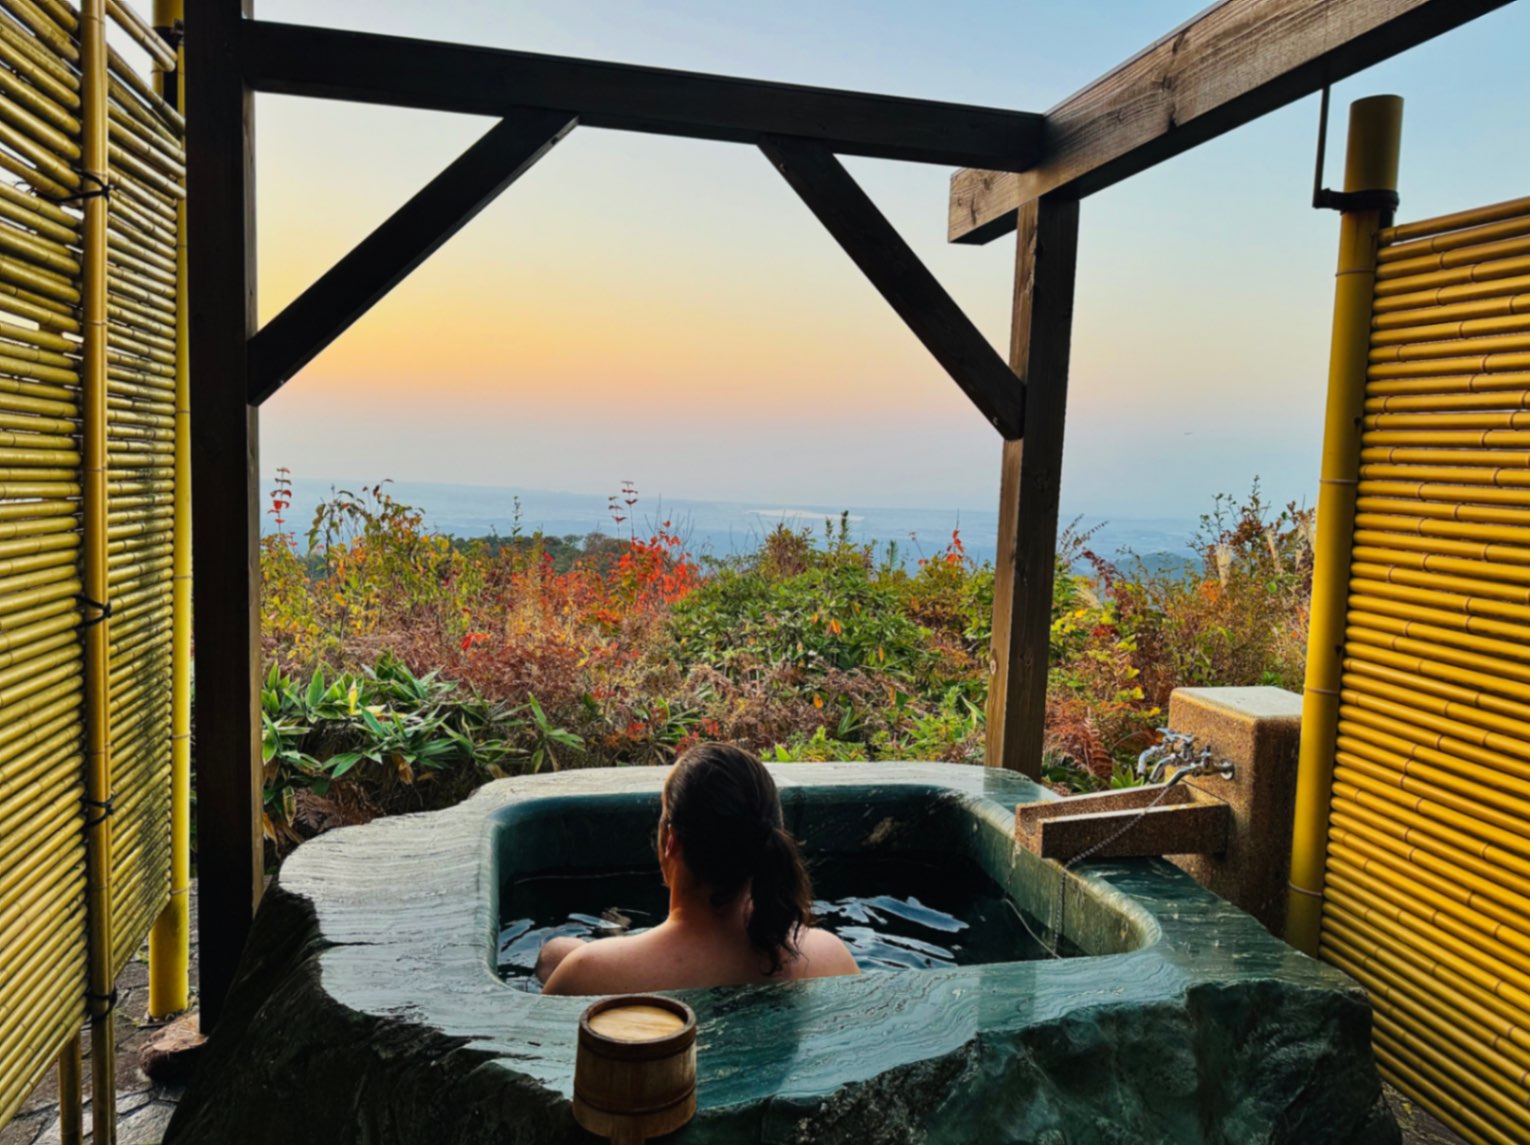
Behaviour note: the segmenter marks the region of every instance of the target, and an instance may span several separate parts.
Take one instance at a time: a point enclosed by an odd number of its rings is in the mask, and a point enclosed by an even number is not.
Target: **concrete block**
[[[1092,858],[1159,856],[1168,852],[1217,853],[1224,851],[1228,834],[1228,808],[1221,800],[1182,783],[1172,787],[1148,786],[1074,797],[1064,800],[1016,807],[1017,839],[1037,856],[1066,862],[1086,853]]]
[[[1273,935],[1283,934],[1300,735],[1302,702],[1300,695],[1272,687],[1231,688],[1180,688],[1170,696],[1169,728],[1195,736],[1195,747],[1210,747],[1217,758],[1230,760],[1235,766],[1233,778],[1203,777],[1185,781],[1225,801],[1231,809],[1227,845],[1223,854],[1166,856],[1208,888],[1256,917]]]

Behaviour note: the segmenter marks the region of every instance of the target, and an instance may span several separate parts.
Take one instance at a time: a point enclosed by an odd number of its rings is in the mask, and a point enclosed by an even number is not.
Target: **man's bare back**
[[[756,949],[738,939],[742,929],[687,928],[666,923],[638,935],[611,938],[585,943],[572,939],[556,940],[545,947],[536,968],[548,994],[621,993],[763,983],[858,973],[853,957],[839,937],[817,927],[797,934],[798,955],[784,960],[779,971],[773,974]]]
[[[785,831],[775,783],[757,759],[735,748],[710,744],[689,751],[673,768],[665,784],[658,838],[659,867],[670,892],[670,910],[664,922],[644,933],[583,943],[566,937],[548,942],[539,956],[537,974],[549,994],[604,994],[751,984],[853,974],[860,972],[848,948],[836,935],[811,926],[811,885],[795,842]]]

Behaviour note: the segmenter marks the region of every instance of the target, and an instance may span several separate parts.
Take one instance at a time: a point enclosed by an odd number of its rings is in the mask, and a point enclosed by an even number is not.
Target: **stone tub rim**
[[[843,1087],[948,1052],[982,1029],[1058,1021],[1076,1011],[1122,1003],[1184,1003],[1188,992],[1235,978],[1276,979],[1283,985],[1360,994],[1346,975],[1293,950],[1165,861],[1133,860],[1092,863],[1073,875],[1082,893],[1100,896],[1140,927],[1140,944],[1128,952],[1056,961],[1004,963],[749,987],[675,992],[696,1009],[704,1027],[699,1091],[703,1110],[766,1098],[812,1103]],[[496,781],[453,809],[384,819],[330,833],[300,847],[279,873],[282,890],[307,901],[320,936],[319,975],[328,999],[358,1014],[421,1026],[481,1055],[485,1065],[534,1082],[565,1101],[571,1092],[577,1016],[590,999],[549,997],[516,990],[498,977],[492,953],[499,923],[495,829],[508,808],[531,801],[616,793],[656,793],[666,771],[635,766]],[[951,763],[771,764],[782,788],[940,788],[996,828],[1012,821],[1014,803],[1050,797],[1045,790],[1012,773]],[[722,1045],[706,1046],[705,1029],[714,1020],[741,1039],[790,1026],[794,1039],[772,1069],[751,1071],[777,1088],[761,1094]],[[889,1016],[879,1053],[847,1056],[830,1035],[845,1014],[878,1010]],[[368,848],[386,861],[367,863]],[[459,909],[470,893],[472,910]]]

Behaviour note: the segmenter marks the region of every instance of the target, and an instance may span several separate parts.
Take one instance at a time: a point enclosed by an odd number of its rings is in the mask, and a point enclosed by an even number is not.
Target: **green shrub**
[[[550,768],[668,763],[696,741],[726,739],[781,760],[921,759],[978,762],[983,758],[994,569],[969,559],[959,536],[913,568],[851,540],[847,516],[814,533],[779,526],[754,553],[722,561],[694,559],[668,520],[645,539],[631,531],[636,490],[612,499],[613,521],[630,535],[551,539],[536,534],[463,541],[432,533],[418,510],[395,501],[380,484],[357,495],[339,491],[319,508],[303,547],[290,532],[265,538],[263,554],[265,648],[271,668],[264,690],[267,834],[280,849],[331,825],[455,801],[489,777]],[[1090,532],[1063,530],[1053,595],[1043,777],[1061,790],[1093,790],[1136,781],[1130,762],[1155,740],[1169,693],[1179,685],[1273,683],[1299,688],[1311,570],[1310,515],[1292,506],[1276,514],[1261,499],[1257,485],[1246,500],[1218,497],[1195,542],[1200,560],[1187,569],[1121,568],[1089,551]],[[291,497],[280,487],[272,501],[279,518]]]
[[[418,676],[387,653],[363,673],[328,675],[318,668],[305,683],[271,666],[262,689],[265,837],[280,850],[325,827],[385,813],[442,806],[458,800],[487,779],[556,764],[555,748],[579,747],[579,739],[551,722],[533,696],[523,708],[508,708],[473,695],[431,673]]]

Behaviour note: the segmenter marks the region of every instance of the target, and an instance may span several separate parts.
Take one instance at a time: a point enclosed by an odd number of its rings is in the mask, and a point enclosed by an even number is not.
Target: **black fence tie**
[[[106,180],[95,173],[81,170],[77,172],[82,184],[91,183],[96,185],[87,189],[83,189],[64,196],[46,197],[55,204],[64,204],[83,201],[93,198],[109,198],[115,187]]]
[[[81,620],[77,626],[81,629],[91,628],[112,616],[112,607],[110,602],[100,602],[96,601],[84,593],[78,593],[73,597],[77,602],[89,608],[97,609],[98,615]]]
[[[103,822],[114,814],[113,796],[109,796],[106,800],[94,800],[87,796],[82,796],[80,802],[88,810],[98,811],[100,813],[92,817],[88,817],[85,826],[86,831]]]

